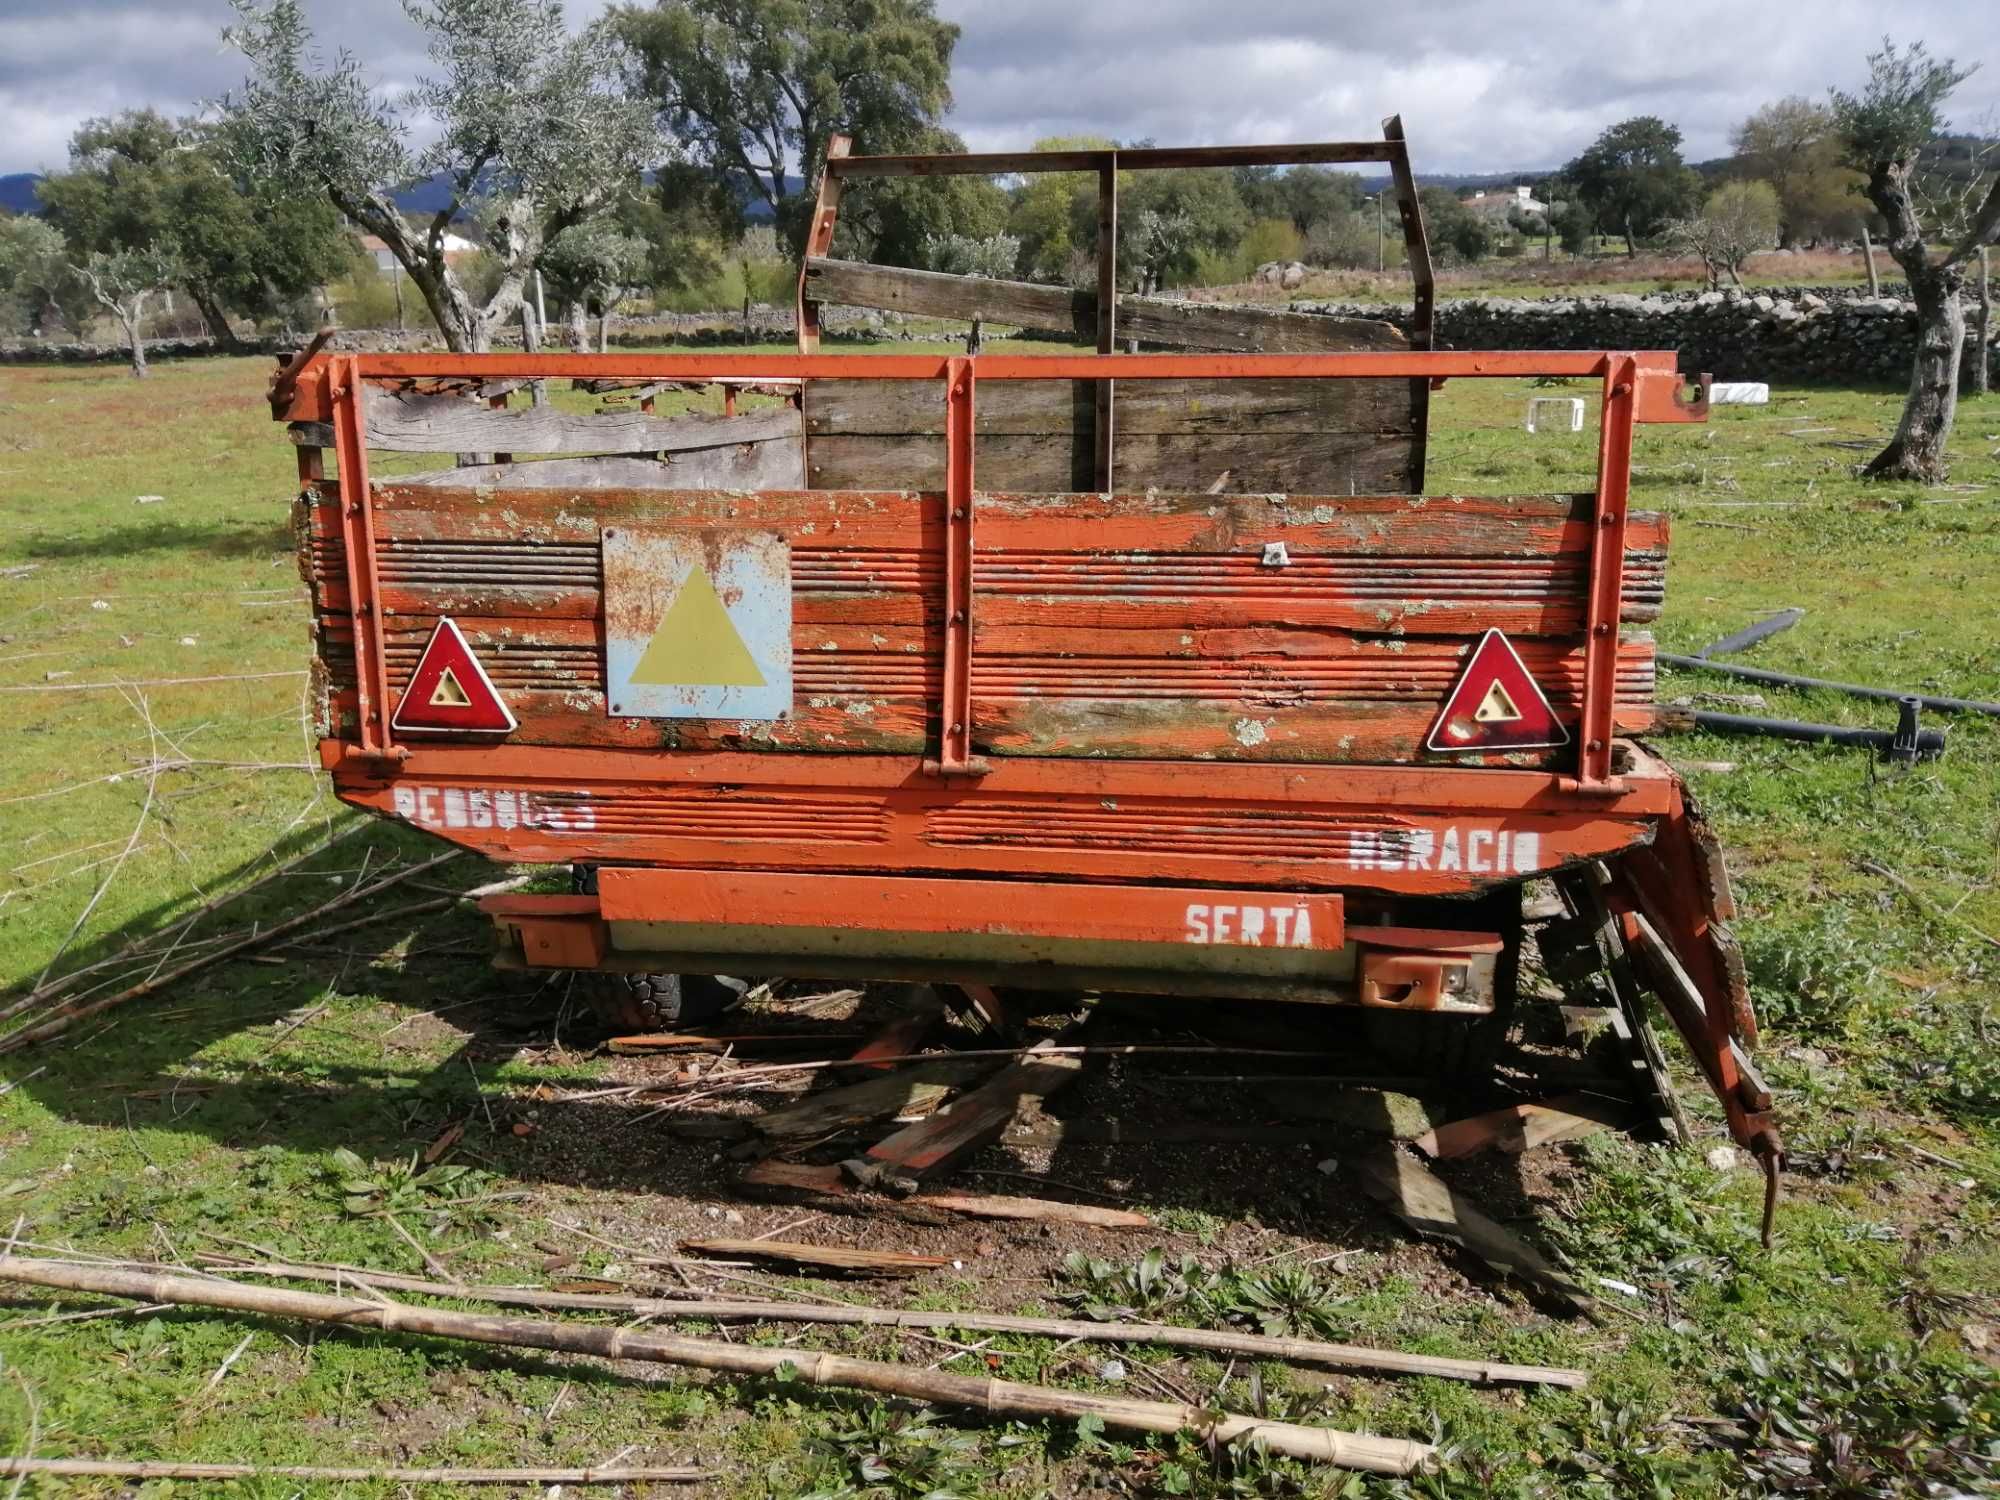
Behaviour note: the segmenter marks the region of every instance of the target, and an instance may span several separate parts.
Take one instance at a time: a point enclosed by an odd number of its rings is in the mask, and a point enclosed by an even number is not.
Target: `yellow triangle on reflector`
[[[706,570],[698,565],[689,572],[630,677],[633,684],[657,686],[764,686],[765,679],[727,612]]]
[[[1474,714],[1475,721],[1482,723],[1511,722],[1523,718],[1522,713],[1502,684],[1496,680],[1490,687]]]
[[[429,698],[429,706],[470,707],[471,699],[448,666],[443,671]]]

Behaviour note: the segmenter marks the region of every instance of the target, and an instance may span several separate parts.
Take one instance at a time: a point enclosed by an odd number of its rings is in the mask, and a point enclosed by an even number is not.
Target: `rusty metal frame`
[[[340,513],[347,584],[352,607],[361,755],[393,758],[399,753],[391,746],[386,654],[381,648],[384,635],[365,440],[366,383],[356,356],[344,356],[334,363],[329,389],[341,498]]]
[[[1706,394],[1688,401],[1673,352],[1399,352],[1337,354],[1229,355],[890,356],[386,354],[350,355],[313,363],[299,373],[283,418],[334,423],[349,592],[355,602],[357,679],[361,690],[361,756],[395,758],[407,753],[391,744],[375,557],[362,408],[367,381],[459,377],[807,380],[860,378],[939,382],[946,405],[947,486],[946,571],[947,609],[958,625],[947,631],[938,753],[931,769],[942,775],[978,774],[982,767],[972,754],[971,647],[974,552],[974,369],[978,380],[1069,380],[1265,378],[1403,378],[1428,384],[1447,378],[1599,377],[1604,387],[1595,529],[1588,569],[1586,663],[1577,769],[1567,789],[1600,796],[1620,790],[1611,772],[1616,660],[1633,426],[1640,422],[1699,422],[1707,416]]]

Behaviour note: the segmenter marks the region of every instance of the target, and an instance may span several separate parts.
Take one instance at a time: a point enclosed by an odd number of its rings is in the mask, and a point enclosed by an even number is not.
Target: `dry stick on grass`
[[[415,875],[459,856],[459,850],[450,850],[362,887],[357,884],[315,909],[242,938],[107,997],[79,1006],[58,1006],[50,1019],[19,1029],[0,1040],[0,1056],[63,1033],[79,1021],[156,992],[190,974],[238,954],[269,945],[358,900],[366,899]]]
[[[683,1320],[799,1322],[858,1326],[1015,1333],[1075,1341],[1174,1347],[1316,1365],[1438,1377],[1476,1383],[1582,1387],[1589,1377],[1582,1370],[1452,1358],[1229,1330],[1209,1330],[1136,1323],[1111,1323],[977,1312],[906,1310],[853,1304],[813,1305],[747,1299],[683,1300],[493,1286],[446,1285],[420,1278],[340,1266],[252,1263],[213,1255],[197,1257],[206,1267],[229,1274],[270,1276],[335,1284],[345,1283],[547,1310],[587,1311]]]
[[[178,946],[179,938],[205,917],[244,896],[260,890],[291,874],[298,866],[357,833],[375,825],[367,822],[358,822],[294,857],[247,886],[214,897],[169,927],[134,939],[110,956],[52,979],[23,995],[0,1012],[1,1022],[56,997],[90,974],[126,961],[151,956],[149,949],[164,936],[170,936]]]
[[[384,1305],[291,1290],[0,1256],[0,1280],[119,1296],[524,1348],[561,1351],[766,1377],[784,1374],[814,1386],[863,1390],[1006,1416],[1071,1421],[1094,1415],[1112,1430],[1140,1433],[1196,1432],[1215,1442],[1256,1441],[1273,1453],[1373,1472],[1406,1475],[1431,1466],[1437,1450],[1424,1443],[1201,1410],[1193,1405],[1129,1400],[979,1377],[960,1376],[802,1349],[759,1347],[539,1319],[490,1316],[394,1304]]]
[[[699,1483],[714,1477],[710,1472],[692,1467],[506,1468],[355,1468],[117,1460],[0,1458],[0,1477],[44,1474],[69,1477],[226,1480],[267,1477],[351,1483],[430,1483],[529,1486],[556,1485],[618,1485],[636,1483]]]
[[[1936,904],[1895,871],[1877,861],[1864,859],[1857,862],[1858,869],[1889,881],[1930,918],[1956,926],[1995,948],[2000,948],[2000,940]]]

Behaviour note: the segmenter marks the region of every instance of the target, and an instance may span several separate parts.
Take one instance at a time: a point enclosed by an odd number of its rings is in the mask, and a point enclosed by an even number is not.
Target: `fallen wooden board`
[[[820,1246],[774,1240],[703,1239],[682,1241],[679,1249],[686,1255],[711,1258],[766,1260],[844,1274],[907,1276],[952,1264],[951,1259],[894,1251],[880,1251],[848,1246]]]
[[[1625,1125],[1631,1112],[1622,1103],[1583,1093],[1571,1093],[1540,1103],[1520,1103],[1440,1125],[1413,1138],[1412,1145],[1433,1159],[1454,1159],[1492,1147],[1511,1154],[1519,1154],[1555,1142]]]
[[[1595,1301],[1583,1288],[1516,1235],[1488,1215],[1473,1202],[1436,1177],[1410,1154],[1394,1146],[1386,1146],[1354,1155],[1347,1160],[1365,1191],[1417,1234],[1455,1242],[1498,1271],[1517,1277],[1550,1294],[1573,1312],[1591,1314]]]
[[[981,1068],[979,1060],[954,1061],[948,1058],[904,1068],[851,1085],[823,1090],[792,1104],[749,1118],[748,1127],[767,1139],[777,1141],[817,1140],[844,1130],[895,1117],[929,1112],[942,1102],[950,1088]]]
[[[604,1045],[613,1053],[628,1055],[694,1051],[719,1053],[733,1050],[739,1052],[819,1051],[846,1046],[860,1039],[860,1033],[799,1032],[792,1034],[769,1034],[713,1036],[693,1033],[663,1033],[611,1037]]]
[[[925,987],[908,1012],[894,1019],[864,1043],[855,1053],[852,1060],[858,1066],[876,1070],[895,1066],[880,1059],[903,1057],[915,1052],[944,1019],[945,1003],[935,990]]]
[[[1043,1042],[954,1104],[949,1110],[902,1129],[869,1149],[862,1157],[844,1164],[841,1169],[862,1185],[900,1187],[939,1176],[967,1153],[998,1138],[1024,1106],[1044,1099],[1075,1080],[1082,1070],[1083,1058],[1070,1054],[1052,1055]]]
[[[829,1208],[906,1213],[937,1223],[932,1210],[969,1217],[1065,1223],[1107,1228],[1146,1228],[1151,1222],[1144,1214],[1037,1198],[938,1191],[921,1192],[910,1198],[884,1198],[855,1185],[837,1166],[815,1166],[768,1160],[750,1169],[740,1180],[745,1186],[782,1191]]]

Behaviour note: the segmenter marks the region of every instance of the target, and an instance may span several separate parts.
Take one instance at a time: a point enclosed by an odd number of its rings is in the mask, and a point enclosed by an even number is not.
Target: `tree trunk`
[[[1979,251],[1978,301],[1977,331],[1973,385],[1976,394],[1983,396],[1989,392],[1989,369],[1992,301],[1989,273],[1989,249],[1982,246]]]
[[[1745,289],[1737,264],[1729,261],[1726,266],[1733,286],[1739,291]]]
[[[1623,235],[1625,242],[1628,259],[1636,258],[1636,240],[1630,217],[1628,214],[1623,221]]]
[[[187,289],[190,298],[195,304],[219,347],[232,353],[241,352],[243,345],[231,326],[225,309],[218,298],[204,288],[191,285]]]
[[[1861,233],[1870,298],[1880,298],[1880,286],[1875,259],[1873,240],[1867,227],[1864,223]]]
[[[608,300],[601,305],[598,329],[598,340],[597,353],[603,354],[608,352],[609,340],[609,319],[611,315],[611,306]]]
[[[1905,266],[1917,310],[1918,334],[1910,386],[1897,432],[1887,447],[1862,471],[1866,477],[1938,483],[1947,477],[1946,446],[1954,421],[1965,332],[1964,312],[1959,296],[1960,275],[1954,268]]]
[[[118,306],[117,314],[125,333],[131,358],[131,373],[134,378],[146,378],[149,374],[141,325],[146,294],[142,292],[132,296],[127,303]]]
[[[587,308],[585,298],[575,297],[568,301],[566,309],[570,350],[577,353],[588,352]]]

